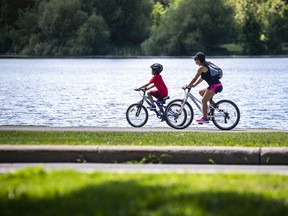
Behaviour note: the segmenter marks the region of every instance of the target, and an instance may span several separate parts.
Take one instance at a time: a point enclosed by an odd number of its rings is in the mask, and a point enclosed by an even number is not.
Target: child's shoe
[[[155,111],[156,110],[156,106],[154,104],[150,105],[152,106],[146,107],[152,111]]]

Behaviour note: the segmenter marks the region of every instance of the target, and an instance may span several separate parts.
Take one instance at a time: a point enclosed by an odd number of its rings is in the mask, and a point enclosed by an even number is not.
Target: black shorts
[[[156,101],[160,101],[165,97],[167,96],[164,96],[164,97],[159,94],[158,90],[151,90],[150,92],[152,96],[153,96],[159,100]]]

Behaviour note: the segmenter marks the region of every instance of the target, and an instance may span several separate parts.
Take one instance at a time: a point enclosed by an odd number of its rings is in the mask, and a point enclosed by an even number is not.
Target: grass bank
[[[138,174],[92,173],[81,173],[74,171],[46,171],[40,168],[29,168],[10,174],[0,174],[0,207],[2,216],[22,215],[20,216],[37,215],[47,216],[56,215],[123,215],[127,216],[132,215],[146,216],[153,215],[179,215],[183,216],[188,215],[202,216],[211,215],[231,216],[246,215],[256,216],[285,215],[288,211],[288,176],[274,175],[236,174]]]
[[[240,133],[242,132],[216,132],[218,133],[212,132],[82,132],[68,131],[70,132],[62,131],[0,131],[0,144],[7,144],[16,145],[23,144],[46,145],[46,144],[53,145],[129,145],[140,146],[144,145],[159,146],[237,146],[270,147],[288,147],[288,132],[249,132]]]

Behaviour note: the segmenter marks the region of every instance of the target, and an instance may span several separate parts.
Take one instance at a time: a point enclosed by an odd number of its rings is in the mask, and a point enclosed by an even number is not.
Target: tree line
[[[9,54],[37,56],[85,56],[108,55],[126,56],[141,55],[153,55],[184,56],[191,55],[200,50],[211,54],[229,54],[224,44],[233,44],[241,47],[241,55],[283,54],[283,45],[288,44],[288,0],[171,0],[66,0],[0,0],[0,54]]]

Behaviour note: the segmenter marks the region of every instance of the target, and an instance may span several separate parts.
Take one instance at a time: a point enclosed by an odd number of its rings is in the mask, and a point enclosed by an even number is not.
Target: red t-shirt
[[[157,75],[154,75],[150,81],[150,83],[154,83],[154,84],[158,91],[161,96],[164,97],[168,96],[168,90],[163,80],[161,75],[159,74],[155,74]]]

